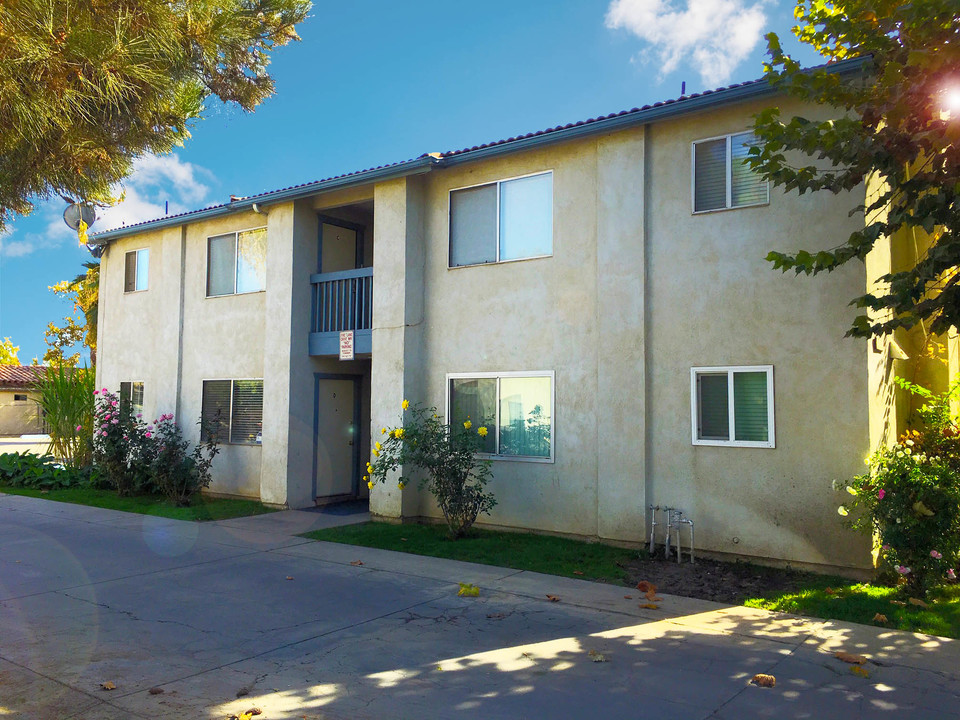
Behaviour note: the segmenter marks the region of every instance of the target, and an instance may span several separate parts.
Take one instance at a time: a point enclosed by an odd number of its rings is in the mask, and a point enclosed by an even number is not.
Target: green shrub
[[[866,461],[871,471],[853,479],[846,489],[854,498],[839,509],[840,514],[848,517],[848,526],[874,534],[880,545],[881,560],[896,571],[912,591],[922,593],[947,581],[955,581],[960,553],[960,431],[950,409],[950,402],[960,389],[960,381],[953,384],[947,393],[937,394],[898,378],[898,385],[924,398],[925,404],[918,412],[921,426],[904,434],[894,446],[881,448]]]
[[[40,456],[29,453],[0,453],[0,485],[47,490],[85,485],[89,478],[86,471],[61,465],[53,456],[48,454]]]
[[[152,445],[149,434],[140,418],[121,408],[119,397],[105,388],[101,390],[94,390],[92,394],[95,398],[95,422],[93,434],[93,463],[108,485],[114,489],[122,496],[137,492],[149,491],[149,476],[145,469],[152,460]]]
[[[91,439],[93,435],[94,411],[93,393],[95,380],[93,371],[86,368],[65,368],[61,365],[56,368],[50,368],[39,385],[40,397],[38,402],[44,414],[51,440],[48,452],[53,454],[65,464],[75,468],[87,467],[91,461]]]
[[[462,427],[452,428],[441,421],[434,408],[427,409],[418,405],[410,410],[408,417],[399,428],[381,430],[381,435],[386,436],[382,442],[376,442],[373,452],[377,460],[367,465],[369,488],[378,482],[385,482],[389,473],[399,470],[419,469],[424,475],[420,482],[434,497],[443,514],[453,538],[463,537],[481,513],[488,513],[497,504],[493,494],[484,490],[491,474],[489,461],[477,457],[488,429],[482,425],[474,431],[469,420]],[[401,492],[409,479],[400,475],[398,482]],[[403,410],[408,411],[409,403],[404,399]]]
[[[210,469],[214,458],[219,452],[216,432],[209,433],[207,440],[198,445],[188,454],[189,443],[183,439],[181,431],[175,422],[173,414],[164,414],[158,419],[153,429],[152,438],[155,448],[149,471],[153,485],[177,506],[188,506],[193,495],[209,485],[211,481]]]

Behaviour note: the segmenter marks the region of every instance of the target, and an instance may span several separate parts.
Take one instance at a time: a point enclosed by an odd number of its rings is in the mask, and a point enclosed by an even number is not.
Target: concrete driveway
[[[664,595],[656,610],[640,608],[638,594],[626,588],[490,567],[303,540],[292,535],[321,524],[350,522],[362,517],[293,512],[208,524],[179,522],[0,494],[0,717],[52,719],[226,718],[257,706],[264,718],[718,718],[960,718],[960,651],[955,641],[848,624],[808,620]],[[839,649],[868,656],[867,677],[860,677],[832,654]],[[760,671],[777,677],[773,690],[748,684]],[[457,597],[459,581],[479,585],[479,598]]]

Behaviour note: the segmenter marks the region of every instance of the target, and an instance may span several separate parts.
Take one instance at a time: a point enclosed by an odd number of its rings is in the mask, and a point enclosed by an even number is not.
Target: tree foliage
[[[6,336],[1,343],[0,341],[0,365],[19,365],[18,353],[21,347],[17,346],[14,346],[10,338]]]
[[[0,231],[14,215],[29,213],[34,199],[56,195],[101,203],[110,202],[111,186],[128,174],[133,158],[146,153],[164,154],[188,138],[188,121],[201,113],[204,100],[212,95],[250,111],[273,92],[274,84],[267,71],[270,51],[298,38],[294,26],[304,19],[310,6],[309,0],[4,0],[0,5],[0,156]]]
[[[73,280],[60,282],[50,288],[55,294],[70,300],[78,316],[69,315],[65,318],[62,327],[50,322],[44,335],[48,348],[43,357],[44,363],[50,365],[65,365],[72,368],[78,365],[80,358],[79,351],[66,356],[65,351],[81,343],[89,349],[91,364],[96,365],[98,299],[100,262],[87,262],[83,264],[85,272],[77,275]]]
[[[855,258],[862,261],[879,240],[905,234],[930,245],[911,268],[896,270],[880,278],[880,290],[857,297],[850,303],[869,312],[857,316],[847,335],[870,337],[921,324],[936,334],[960,325],[960,143],[960,106],[945,114],[947,103],[960,95],[960,25],[956,0],[797,0],[795,35],[831,61],[859,58],[863,60],[856,72],[837,72],[830,65],[806,71],[783,50],[776,34],[767,35],[769,62],[765,67],[771,83],[791,96],[841,110],[840,118],[823,122],[796,117],[784,120],[776,107],[757,115],[755,129],[762,142],[749,159],[751,167],[785,190],[838,192],[855,188],[872,176],[881,181],[880,190],[852,211],[865,213],[863,226],[833,248],[793,253],[770,252],[768,258],[776,268],[807,274],[829,272]],[[796,151],[816,161],[801,165],[792,165],[786,152]]]

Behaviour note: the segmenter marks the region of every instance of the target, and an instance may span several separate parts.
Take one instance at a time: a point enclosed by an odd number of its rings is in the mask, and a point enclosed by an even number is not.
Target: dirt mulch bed
[[[686,557],[680,565],[673,559],[669,561],[661,558],[639,558],[626,563],[627,581],[631,586],[644,580],[655,585],[658,592],[731,604],[742,604],[745,599],[775,596],[826,582],[824,576],[796,570],[765,567],[742,562],[726,562],[707,559],[697,559],[695,564],[690,564]]]

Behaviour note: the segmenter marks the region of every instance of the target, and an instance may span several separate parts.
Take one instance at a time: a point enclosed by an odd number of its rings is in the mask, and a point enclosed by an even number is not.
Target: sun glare
[[[950,86],[944,89],[942,94],[941,113],[941,118],[945,120],[960,117],[960,84]]]

